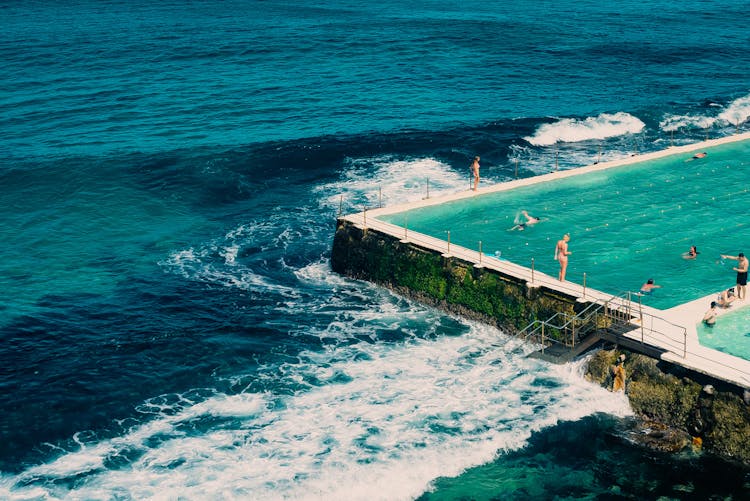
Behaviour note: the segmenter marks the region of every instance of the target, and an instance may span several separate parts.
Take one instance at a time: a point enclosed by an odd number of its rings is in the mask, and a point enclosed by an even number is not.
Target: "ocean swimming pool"
[[[744,305],[740,307],[732,306],[733,310],[719,316],[714,327],[708,327],[700,322],[697,327],[698,338],[701,345],[748,360],[750,360],[750,306]]]
[[[534,260],[535,269],[556,277],[558,266],[553,256],[556,241],[567,231],[571,236],[567,280],[581,284],[585,273],[587,286],[612,294],[638,290],[649,277],[662,287],[643,299],[643,303],[663,310],[731,286],[735,282],[734,261],[720,258],[721,254],[735,255],[750,250],[750,223],[746,209],[750,203],[749,187],[750,141],[744,140],[598,171],[381,216],[377,219],[442,239],[450,232],[451,243],[478,251],[481,240],[483,252],[527,266]],[[523,209],[542,221],[523,231],[512,230]],[[697,246],[700,255],[692,260],[681,257],[691,245]],[[692,154],[698,151],[708,151],[706,158],[693,159]]]

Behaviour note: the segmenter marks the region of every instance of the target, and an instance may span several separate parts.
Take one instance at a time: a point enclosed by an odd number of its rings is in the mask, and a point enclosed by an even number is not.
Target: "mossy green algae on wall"
[[[466,317],[480,320],[497,326],[510,333],[515,333],[538,319],[545,320],[560,312],[574,314],[585,306],[574,298],[543,287],[532,287],[523,279],[450,256],[445,256],[439,251],[422,247],[410,242],[402,242],[397,237],[375,230],[362,228],[345,219],[339,219],[332,249],[331,264],[333,271],[348,276],[373,282],[420,301]]]
[[[703,449],[750,467],[750,406],[735,389],[710,387],[713,392],[707,393],[705,383],[694,380],[697,375],[684,373],[680,368],[640,354],[628,352],[623,366],[627,375],[626,393],[633,411],[644,420],[644,428],[651,427],[652,422],[660,423],[680,432],[686,437],[700,438]],[[598,350],[589,360],[586,367],[586,378],[611,389],[612,369],[622,351],[618,350]],[[636,440],[656,449],[678,451],[688,445],[689,441],[672,440],[675,435],[661,432],[651,433],[643,432],[635,436]]]

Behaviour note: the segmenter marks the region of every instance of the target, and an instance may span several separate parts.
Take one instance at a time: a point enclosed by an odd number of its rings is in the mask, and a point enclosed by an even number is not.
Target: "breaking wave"
[[[568,143],[604,139],[629,134],[639,133],[644,129],[645,125],[640,119],[625,112],[620,112],[613,114],[603,113],[595,117],[589,117],[582,120],[571,118],[565,118],[552,123],[540,125],[532,136],[523,138],[534,146],[549,146],[559,142],[564,142]]]

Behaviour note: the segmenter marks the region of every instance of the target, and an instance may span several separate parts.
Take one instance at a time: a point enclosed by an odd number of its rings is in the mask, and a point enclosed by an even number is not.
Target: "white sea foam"
[[[725,108],[718,105],[713,106],[722,110],[716,115],[666,115],[660,123],[660,128],[665,131],[675,131],[679,129],[708,129],[715,126],[725,126],[736,127],[745,122],[750,118],[750,94],[730,102]]]
[[[468,160],[464,177],[450,166],[431,158],[426,158],[406,160],[394,159],[390,157],[375,157],[377,158],[351,159],[340,181],[320,186],[315,189],[321,196],[321,205],[330,208],[343,207],[344,212],[357,211],[367,208],[394,204],[423,199],[429,191],[430,196],[456,192],[469,187],[469,175]]]
[[[545,148],[534,148],[523,145],[511,145],[508,157],[509,166],[518,166],[519,170],[531,171],[535,174],[547,174],[556,168],[563,170],[596,163],[622,159],[632,154],[634,149],[627,151],[610,147],[594,150],[588,147],[577,148],[573,147],[566,148],[562,153]]]
[[[146,403],[139,410],[153,417],[121,436],[85,446],[16,475],[5,475],[0,482],[0,497],[11,499],[39,498],[236,499],[411,499],[428,489],[431,481],[492,460],[498,453],[522,447],[533,432],[565,420],[575,420],[599,410],[625,416],[630,412],[624,396],[613,394],[580,378],[577,365],[555,366],[524,356],[531,348],[489,327],[471,323],[465,335],[413,340],[399,344],[367,343],[339,346],[326,351],[302,353],[299,362],[269,368],[272,377],[311,379],[322,382],[292,395],[254,394],[216,394],[198,402],[194,397],[165,396]],[[134,458],[127,466],[107,467],[108,459],[129,453]]]
[[[732,102],[718,115],[718,119],[731,125],[738,125],[743,123],[750,118],[750,95],[748,95],[737,99]]]
[[[285,226],[275,221],[267,221],[263,223],[250,223],[241,225],[224,235],[200,246],[174,251],[159,263],[165,270],[182,275],[188,279],[246,290],[269,291],[288,297],[298,297],[296,289],[276,283],[265,274],[256,271],[249,265],[238,260],[242,246],[255,246],[260,242],[257,252],[264,252],[274,249],[284,249],[293,237],[288,230],[278,230]]]
[[[576,142],[602,139],[641,132],[646,125],[635,116],[622,112],[611,114],[603,113],[595,117],[589,117],[583,120],[568,118],[561,119],[556,122],[539,126],[533,135],[523,138],[535,146],[549,146],[559,142]]]
[[[667,132],[674,131],[684,128],[699,128],[704,129],[712,126],[716,122],[716,118],[707,116],[693,115],[668,115],[659,124],[660,129]]]

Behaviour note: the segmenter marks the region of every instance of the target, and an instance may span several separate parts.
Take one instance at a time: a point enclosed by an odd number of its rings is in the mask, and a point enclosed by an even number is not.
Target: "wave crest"
[[[628,134],[637,133],[643,130],[645,125],[641,120],[634,116],[624,112],[620,112],[613,114],[603,113],[595,117],[591,117],[581,120],[570,118],[561,119],[556,122],[539,126],[534,134],[523,138],[534,146],[549,146],[559,142],[578,142],[590,140],[599,140]]]
[[[750,118],[750,94],[730,102],[717,116],[703,115],[668,115],[658,124],[663,131],[675,131],[682,128],[693,129],[699,128],[706,129],[715,125],[724,126],[730,125],[738,127]]]

